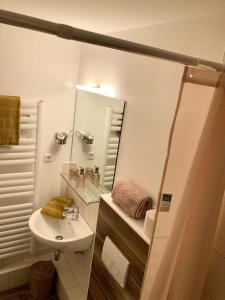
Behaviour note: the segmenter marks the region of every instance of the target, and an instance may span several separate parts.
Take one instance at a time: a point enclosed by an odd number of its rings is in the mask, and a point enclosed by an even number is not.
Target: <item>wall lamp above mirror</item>
[[[81,90],[93,93],[97,93],[97,94],[106,96],[111,97],[115,97],[115,89],[109,86],[101,85],[77,85],[76,88],[77,90]]]

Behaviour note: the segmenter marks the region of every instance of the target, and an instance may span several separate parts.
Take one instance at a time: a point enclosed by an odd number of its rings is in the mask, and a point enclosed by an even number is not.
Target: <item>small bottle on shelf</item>
[[[84,168],[80,167],[80,170],[77,177],[76,183],[76,187],[79,189],[84,189],[85,185],[85,179]]]
[[[85,178],[90,181],[92,182],[93,180],[94,172],[94,168],[92,167],[86,167],[85,172]]]
[[[69,168],[69,175],[71,179],[75,179],[76,180],[78,175],[79,169],[79,168],[76,164],[70,163]]]
[[[98,187],[100,180],[99,167],[95,166],[95,170],[94,171],[92,183],[97,187]]]

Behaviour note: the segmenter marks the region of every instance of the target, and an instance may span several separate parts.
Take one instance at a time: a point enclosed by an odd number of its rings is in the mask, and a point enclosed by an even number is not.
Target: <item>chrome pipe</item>
[[[58,249],[54,251],[54,259],[55,261],[59,261],[62,254],[62,251],[59,249]]]
[[[56,23],[32,17],[0,9],[0,23],[33,30],[55,35],[62,38],[96,45],[132,53],[135,54],[148,56],[171,61],[182,64],[192,66],[206,66],[214,69],[218,71],[225,71],[225,64],[215,62],[174,52],[161,49],[117,38],[80,29],[70,26]]]

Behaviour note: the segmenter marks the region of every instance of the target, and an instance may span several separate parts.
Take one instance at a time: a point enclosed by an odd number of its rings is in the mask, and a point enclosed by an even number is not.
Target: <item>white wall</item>
[[[165,24],[138,29],[134,29],[126,32],[116,33],[112,35],[122,38],[125,38],[133,41],[185,54],[221,62],[224,53],[225,47],[224,30],[225,32],[225,15],[220,16],[210,17]],[[218,227],[214,247],[212,250],[212,259],[209,268],[202,300],[223,300],[225,296],[224,279],[225,281],[225,248],[223,234],[225,230],[225,214],[224,203],[221,211],[220,220]],[[162,249],[158,249],[158,254],[164,249],[162,244]],[[151,266],[153,266],[154,262],[153,260]]]
[[[198,18],[191,20],[187,20],[176,22],[163,24],[142,28],[132,29],[128,31],[124,31],[119,33],[112,33],[111,35],[115,36],[136,42],[184,54],[199,57],[210,60],[221,62],[225,51],[225,41],[224,37],[225,27],[225,14],[217,16]]]
[[[131,179],[146,190],[155,200],[157,199],[167,147],[168,137],[177,101],[183,71],[183,67],[179,65],[144,57],[109,49],[85,45],[82,49],[80,74],[79,81],[80,84],[93,84],[109,86],[115,89],[116,97],[127,101],[118,161],[116,175],[116,180],[123,178]]]
[[[92,261],[93,252],[94,248],[94,239],[92,245],[87,251],[86,250],[83,254],[79,253],[67,252],[63,253],[63,259],[56,263],[58,266],[57,270],[59,274],[59,282],[62,283],[57,285],[58,295],[61,300],[68,299],[72,300],[77,299],[82,300],[87,298]],[[75,204],[79,207],[80,214],[89,226],[94,233],[96,230],[99,206],[99,202],[91,203],[90,202],[88,206],[77,193],[70,187],[66,183],[62,178],[61,183],[61,195],[71,197],[75,200]],[[69,164],[63,164],[62,171],[68,173]],[[62,292],[63,290],[67,297],[63,297]]]
[[[93,46],[85,45],[82,50],[81,69],[79,80],[79,84],[87,84],[108,85],[115,88],[117,97],[128,101],[118,164],[117,178],[127,177],[132,179],[145,188],[156,199],[160,182],[165,156],[169,131],[178,95],[183,68],[179,65],[149,58]],[[55,156],[54,162],[47,164],[42,164],[41,177],[41,195],[40,199],[42,203],[59,191],[59,174],[62,161],[69,159],[70,143],[64,146],[55,146],[54,141],[54,135],[57,130],[72,128],[75,93],[74,87],[77,82],[80,48],[79,44],[72,41],[67,41],[41,33],[0,25],[0,39],[1,43],[0,60],[0,82],[1,94],[18,95],[27,99],[36,100],[46,100],[44,121],[43,152],[54,152]],[[223,54],[225,46],[224,34],[225,24],[225,18],[221,16],[159,25],[113,34],[119,37],[182,53],[219,61]],[[217,266],[221,269],[221,264]]]
[[[174,106],[177,98],[183,66],[168,62],[130,54],[94,46],[84,45],[82,49],[81,64],[79,80],[79,84],[93,84],[110,86],[116,89],[116,96],[128,101],[122,140],[116,177],[127,177],[131,178],[144,187],[155,199],[157,195],[166,148],[168,133],[172,118]],[[183,21],[136,29],[110,34],[117,37],[173,51],[219,61],[223,55],[225,44],[223,37],[225,26],[225,16],[219,16]]]
[[[94,46],[85,45],[82,49],[80,74],[79,79],[79,84],[90,84],[108,86],[115,89],[116,97],[127,101],[117,166],[116,176],[116,180],[123,178],[131,179],[148,192],[156,202],[158,195],[167,149],[168,139],[177,101],[183,72],[183,66],[163,61],[158,61],[153,59]]]
[[[129,177],[141,185],[155,197],[158,191],[165,154],[169,127],[171,123],[172,113],[178,96],[182,67],[175,64],[107,49],[85,45],[82,49],[81,64],[79,80],[79,84],[89,84],[108,85],[114,87],[116,91],[116,96],[128,100],[127,112],[119,157],[116,177]],[[218,16],[158,25],[111,34],[111,35],[137,42],[185,54],[221,62],[225,48],[224,32],[225,28],[225,16]],[[219,284],[212,274],[211,278],[213,291],[224,282],[224,269],[225,263],[217,263],[222,259],[214,252],[215,259],[212,265],[213,274],[221,274]],[[215,298],[219,300],[223,298]]]
[[[40,206],[49,198],[59,193],[59,185],[61,164],[64,160],[68,161],[69,157],[71,140],[67,145],[59,146],[54,143],[54,133],[59,130],[68,130],[72,129],[75,98],[75,86],[77,82],[77,76],[79,64],[80,48],[80,44],[74,42],[61,39],[45,34],[4,25],[0,25],[0,42],[1,46],[0,55],[0,94],[4,95],[19,95],[23,99],[27,101],[45,100],[44,125],[44,131],[42,136],[43,148],[43,152],[51,152],[55,155],[52,163],[42,163],[41,172]]]

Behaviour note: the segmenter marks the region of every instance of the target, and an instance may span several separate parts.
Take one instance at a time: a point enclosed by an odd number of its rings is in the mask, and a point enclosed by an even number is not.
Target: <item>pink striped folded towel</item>
[[[149,195],[138,187],[138,186],[131,182],[127,180],[120,180],[115,186],[112,192],[112,197],[113,201],[119,205],[122,209],[132,217],[138,219],[142,219],[145,217],[146,211],[152,208],[152,199],[148,196]]]

